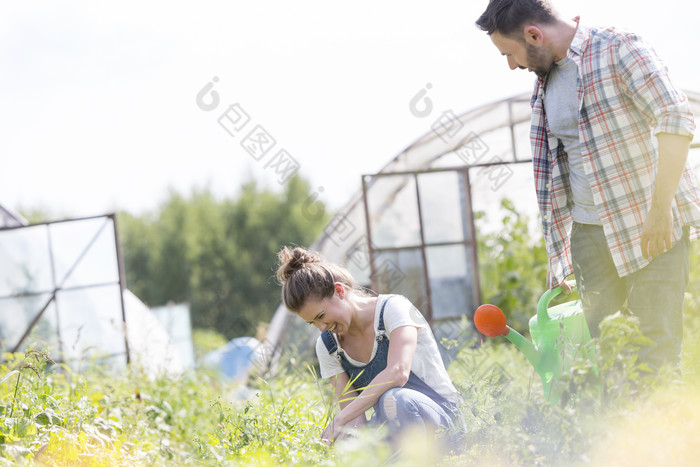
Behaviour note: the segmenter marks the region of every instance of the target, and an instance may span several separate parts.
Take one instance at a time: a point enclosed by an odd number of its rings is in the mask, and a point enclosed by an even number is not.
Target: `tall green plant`
[[[546,289],[546,277],[548,266],[548,260],[542,236],[534,236],[530,233],[527,216],[518,211],[510,200],[503,199],[500,206],[506,213],[502,219],[500,228],[491,232],[485,232],[488,219],[486,213],[480,212],[475,214],[478,235],[477,239],[480,282],[482,290],[482,300],[486,303],[494,304],[503,310],[508,318],[510,327],[522,332],[527,330],[530,316],[535,315],[538,298]]]

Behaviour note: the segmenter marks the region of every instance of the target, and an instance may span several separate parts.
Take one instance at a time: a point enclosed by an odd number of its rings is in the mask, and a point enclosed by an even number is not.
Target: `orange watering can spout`
[[[504,336],[516,346],[526,357],[535,368],[538,367],[544,355],[541,350],[519,333],[508,326],[504,312],[497,306],[490,304],[485,304],[478,307],[474,315],[474,323],[477,329],[483,334],[490,337]]]

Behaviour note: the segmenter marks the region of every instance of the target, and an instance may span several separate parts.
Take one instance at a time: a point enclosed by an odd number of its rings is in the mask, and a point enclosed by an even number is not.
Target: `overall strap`
[[[379,321],[377,330],[381,332],[385,332],[385,327],[384,322],[383,315],[386,305],[391,298],[395,296],[396,295],[389,295],[384,302],[380,311]]]
[[[331,355],[337,351],[338,347],[336,342],[329,330],[326,330],[321,333],[322,340],[328,351],[329,355]]]
[[[329,330],[326,330],[321,333],[321,337],[324,344],[328,351],[329,355],[333,355],[338,349],[337,343]],[[384,302],[380,311],[379,321],[378,326],[378,331],[383,332],[385,331],[385,327],[383,317],[384,310],[387,303],[394,295],[389,295]]]

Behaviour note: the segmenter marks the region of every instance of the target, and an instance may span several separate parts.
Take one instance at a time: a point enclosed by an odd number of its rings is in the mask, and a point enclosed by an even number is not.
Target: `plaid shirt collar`
[[[590,28],[580,23],[580,16],[577,16],[571,19],[577,23],[577,28],[573,39],[567,50],[567,56],[576,62],[578,66],[581,57],[589,45],[590,33]],[[537,80],[540,90],[544,89],[544,85],[548,75],[544,77],[538,77]]]
[[[583,54],[588,46],[590,37],[590,29],[584,25],[580,24],[580,18],[578,16],[572,19],[577,23],[577,28],[573,39],[569,47],[569,51],[579,56],[583,55]]]

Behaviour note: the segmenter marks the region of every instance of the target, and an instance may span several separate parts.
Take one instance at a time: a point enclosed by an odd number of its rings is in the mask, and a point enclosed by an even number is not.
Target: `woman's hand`
[[[331,445],[336,440],[343,437],[346,433],[346,429],[356,429],[365,425],[367,422],[364,412],[362,414],[347,424],[342,424],[337,420],[338,416],[337,415],[324,431],[321,437],[322,441],[327,445]]]
[[[326,428],[321,436],[321,440],[327,445],[330,446],[341,435],[343,426],[336,421],[336,416]]]

